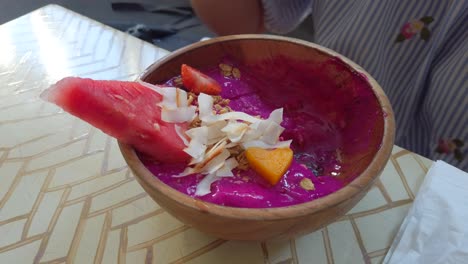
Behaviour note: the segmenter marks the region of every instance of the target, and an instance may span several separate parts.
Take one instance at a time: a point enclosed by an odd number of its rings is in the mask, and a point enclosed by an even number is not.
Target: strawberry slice
[[[211,95],[217,95],[221,93],[221,87],[217,81],[197,70],[185,64],[182,64],[181,69],[182,81],[184,86],[190,91],[196,94],[203,93]]]

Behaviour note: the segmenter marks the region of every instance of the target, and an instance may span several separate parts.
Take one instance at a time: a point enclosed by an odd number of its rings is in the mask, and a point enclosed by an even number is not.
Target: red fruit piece
[[[190,91],[196,94],[203,93],[211,95],[219,95],[221,92],[221,87],[217,81],[197,70],[185,64],[182,64],[181,69],[182,81],[184,86]]]
[[[69,77],[61,80],[40,95],[44,99],[57,105],[69,113],[83,120],[100,129],[105,133],[135,147],[139,151],[146,154],[155,159],[164,162],[186,162],[190,158],[183,150],[186,146],[178,135],[174,124],[165,122],[161,118],[161,108],[157,105],[162,99],[161,95],[137,82],[111,81],[97,80]],[[188,127],[188,123],[178,123],[183,134]]]

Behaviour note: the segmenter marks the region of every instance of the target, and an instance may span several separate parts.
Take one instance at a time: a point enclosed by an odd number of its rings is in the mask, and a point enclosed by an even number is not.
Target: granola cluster
[[[229,149],[231,156],[235,157],[237,161],[239,164],[237,167],[239,170],[244,171],[248,169],[249,169],[249,165],[247,159],[245,155],[245,150],[240,147],[241,146],[237,146]]]
[[[239,69],[228,64],[221,63],[220,65],[219,63],[219,67],[223,76],[228,77],[232,77],[236,79],[240,79],[241,77],[241,73]]]

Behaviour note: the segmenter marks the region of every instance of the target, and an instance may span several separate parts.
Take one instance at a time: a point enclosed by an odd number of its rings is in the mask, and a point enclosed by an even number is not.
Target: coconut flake
[[[242,143],[242,147],[245,149],[253,147],[256,147],[264,149],[286,148],[290,147],[292,140],[282,141],[280,141],[275,144],[268,144],[260,140],[254,140],[250,141]]]
[[[190,155],[193,159],[199,159],[203,158],[204,155],[207,148],[207,147],[204,143],[197,140],[191,140],[187,148],[184,149],[184,153],[185,152]]]
[[[197,173],[197,172],[193,167],[189,167],[189,166],[185,168],[184,171],[177,175],[174,175],[172,176],[176,178],[183,177]]]
[[[222,122],[217,122],[209,126],[204,126],[193,128],[185,132],[191,139],[195,140],[199,140],[199,141],[209,145],[213,144],[219,141],[226,136],[224,134],[221,130],[225,125],[226,127],[226,122],[224,121],[220,121]]]
[[[202,196],[210,193],[211,191],[211,184],[218,180],[220,178],[213,174],[208,174],[199,182],[196,188],[195,195],[196,196]]]
[[[223,166],[226,159],[230,157],[230,152],[223,147],[226,145],[226,141],[224,140],[214,146],[204,155],[202,159],[198,159],[194,163],[192,159],[192,162],[188,165],[195,165],[195,167],[187,167],[183,172],[177,175],[173,177],[181,177],[196,173],[206,174],[214,172]]]
[[[234,158],[229,158],[229,159],[225,161],[223,166],[218,169],[215,173],[211,173],[205,176],[200,183],[198,183],[195,194],[197,196],[202,196],[210,193],[211,191],[211,184],[223,177],[233,177],[232,169],[233,169],[238,166],[238,161]]]
[[[216,122],[209,125],[208,128],[209,128],[208,135],[208,145],[211,145],[216,143],[227,137],[226,136],[225,133],[224,133],[220,130],[227,125],[227,122],[223,120],[223,121]]]
[[[247,131],[246,132],[242,140],[242,142],[244,142],[259,139],[263,134],[268,125],[268,122],[265,120],[260,120],[260,121],[253,123],[249,125],[249,130]]]
[[[176,103],[178,107],[185,107],[189,105],[188,102],[188,95],[186,91],[179,88],[176,88]]]
[[[176,133],[179,137],[183,141],[184,145],[188,146],[189,145],[189,141],[187,139],[185,135],[183,135],[181,128],[179,125],[175,124],[174,128],[175,128]],[[155,126],[156,129],[156,125],[157,125],[158,129],[159,130],[160,130],[160,126],[158,124],[154,123],[156,124],[152,124]]]
[[[228,150],[224,149],[223,150],[220,154],[216,156],[211,160],[203,167],[201,172],[208,173],[214,173],[223,166],[227,158],[229,158],[230,154],[230,153]]]
[[[163,108],[170,109],[177,109],[178,107],[176,100],[176,95],[177,91],[175,90],[178,88],[169,87],[164,88],[160,89],[160,92],[163,97],[163,100],[157,104],[160,106]]]
[[[192,158],[188,165],[191,166],[191,165],[195,165],[202,162],[204,160],[204,156],[202,155],[196,158]]]
[[[188,106],[188,96],[186,91],[182,89],[175,87],[165,87],[163,88],[159,86],[155,85],[139,80],[138,83],[158,93],[163,96],[163,100],[157,105],[171,109],[175,109],[179,107],[184,107]]]
[[[277,141],[284,129],[281,125],[283,112],[282,108],[274,110],[266,120],[241,112],[231,112],[218,114],[213,110],[214,98],[202,92],[198,97],[198,118],[202,121],[200,127],[196,127],[186,131],[184,136],[180,127],[176,125],[176,131],[187,147],[183,150],[192,157],[191,161],[184,171],[175,177],[181,177],[197,173],[206,175],[202,181],[198,184],[195,195],[199,196],[208,194],[212,183],[223,177],[234,177],[232,170],[240,164],[232,157],[228,149],[240,145],[245,149],[252,147],[257,147],[265,149],[271,149],[289,147],[292,140],[284,141]],[[159,104],[162,109],[161,115],[163,121],[174,123],[193,121],[197,115],[197,107],[189,105],[186,92],[174,87],[165,88],[149,85],[144,85],[157,91],[163,96],[163,100]]]
[[[234,175],[232,171],[233,169],[237,167],[239,163],[237,161],[235,158],[231,158],[227,159],[222,167],[216,171],[216,176],[221,177],[233,177]]]
[[[196,116],[196,106],[190,106],[188,107],[181,107],[174,109],[168,109],[163,107],[161,113],[161,119],[166,122],[175,123],[180,123],[192,121]]]
[[[266,120],[269,120],[276,123],[276,124],[280,125],[283,119],[283,108],[278,108],[271,112],[268,119]]]
[[[285,129],[278,124],[274,122],[269,122],[269,123],[260,139],[264,142],[268,144],[273,145],[277,143],[279,138],[281,134],[284,130]]]
[[[204,121],[204,119],[209,119],[209,117],[213,116],[213,98],[210,96],[206,94],[202,93],[200,93],[198,97],[199,112],[199,116],[200,120]]]
[[[186,135],[192,140],[194,140],[202,142],[203,144],[207,144],[208,139],[207,141],[209,130],[210,129],[206,126],[202,126],[200,127],[196,127],[186,131]]]
[[[170,109],[174,109],[186,107],[188,106],[187,92],[179,88],[173,87],[168,87],[160,89],[163,99],[158,105],[164,108]]]
[[[205,167],[207,163],[208,163],[225,150],[226,141],[223,139],[210,148],[211,149],[207,152],[206,153],[202,161],[199,162],[196,166],[196,168],[201,168]]]
[[[161,119],[166,122],[175,123],[179,123],[192,121],[196,116],[196,106],[188,105],[187,92],[181,89],[174,87],[166,87],[164,88],[141,81],[139,83],[148,88],[157,92],[162,95],[163,99],[157,105],[162,108],[161,115]]]
[[[218,115],[215,115],[200,117],[201,120],[207,123],[211,123],[216,122],[222,120],[238,120],[253,123],[260,121],[261,119],[254,117],[243,112],[230,112],[222,114]]]
[[[221,129],[221,131],[226,133],[227,136],[232,143],[235,143],[240,141],[242,137],[249,128],[248,124],[237,122],[229,122],[225,127]]]

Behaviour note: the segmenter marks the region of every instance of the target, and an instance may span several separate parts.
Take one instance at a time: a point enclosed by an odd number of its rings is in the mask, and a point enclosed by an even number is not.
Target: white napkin
[[[438,161],[433,164],[425,178],[412,206],[402,224],[389,251],[384,259],[384,263],[392,264],[396,263],[400,264],[409,263],[413,264],[420,263],[436,264],[459,263],[468,263],[468,174],[442,161]]]

